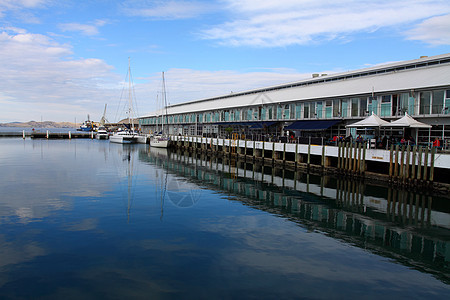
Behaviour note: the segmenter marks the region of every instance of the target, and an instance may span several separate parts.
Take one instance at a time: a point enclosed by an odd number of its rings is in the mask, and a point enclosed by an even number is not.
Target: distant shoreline
[[[26,128],[76,128],[80,126],[79,123],[63,122],[44,121],[42,122],[31,121],[29,122],[16,122],[4,123],[0,123],[0,127],[8,127],[13,128],[17,127]]]

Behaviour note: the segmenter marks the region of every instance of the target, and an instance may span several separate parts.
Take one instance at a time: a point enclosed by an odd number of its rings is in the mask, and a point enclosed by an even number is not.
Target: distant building
[[[289,124],[296,136],[321,136],[348,135],[354,130],[344,126],[360,120],[373,113],[388,121],[397,119],[407,113],[419,121],[431,125],[431,129],[420,129],[418,137],[424,142],[435,137],[442,139],[450,139],[450,54],[435,56],[400,62],[336,74],[315,74],[309,79],[232,94],[171,105],[163,110],[166,117],[160,112],[138,118],[139,122],[145,132],[155,132],[163,121],[170,135],[225,136],[233,132],[249,136],[272,135],[286,135],[286,128]]]

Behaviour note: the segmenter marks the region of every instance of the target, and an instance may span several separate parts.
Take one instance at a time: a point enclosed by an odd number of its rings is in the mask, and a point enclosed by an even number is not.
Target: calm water
[[[337,180],[290,173],[249,164],[230,164],[215,160],[196,159],[182,154],[151,150],[145,145],[122,145],[96,140],[37,140],[10,138],[0,141],[0,299],[230,299],[251,298],[255,299],[328,298],[446,299],[450,294],[449,264],[450,256],[450,215],[449,200]]]

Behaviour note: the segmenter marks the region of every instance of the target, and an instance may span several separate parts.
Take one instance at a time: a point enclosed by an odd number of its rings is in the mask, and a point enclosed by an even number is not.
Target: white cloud
[[[103,20],[97,20],[93,22],[92,23],[92,24],[69,23],[61,24],[59,26],[61,30],[65,32],[67,31],[71,31],[80,32],[84,35],[90,36],[97,35],[99,32],[98,28],[107,24],[107,21]]]
[[[85,118],[90,109],[97,108],[100,115],[106,99],[110,100],[115,91],[104,86],[115,86],[120,79],[113,75],[111,66],[99,59],[72,59],[72,51],[69,45],[57,43],[45,35],[29,33],[20,29],[6,30],[0,31],[0,101],[4,108],[2,117],[12,118],[12,120],[39,120],[41,116],[47,116],[51,114],[54,121],[70,121],[79,114],[78,119]],[[81,104],[88,101],[89,105]]]
[[[40,20],[33,14],[29,12],[29,10],[44,7],[55,0],[0,0],[0,18],[4,17],[5,13],[12,13],[23,20],[29,23],[36,23]]]
[[[215,71],[184,69],[171,69],[165,72],[167,99],[170,105],[186,101],[202,99],[210,97],[214,97],[247,90],[284,83],[296,81],[310,77],[312,74],[300,74],[288,69],[267,69],[242,72],[226,70]],[[160,77],[148,78],[149,84],[140,88],[153,91],[161,91],[161,81]],[[145,114],[149,113],[157,109],[155,101],[153,110],[141,111]],[[153,98],[156,102],[156,92]]]
[[[369,33],[381,28],[410,24],[418,21],[450,11],[450,5],[448,1],[434,0],[419,0],[415,1],[403,0],[390,0],[370,1],[348,0],[324,1],[267,0],[263,1],[253,0],[225,0],[226,7],[231,17],[231,21],[214,26],[201,32],[201,38],[215,40],[224,45],[239,46],[245,45],[263,47],[276,47],[292,45],[302,45],[325,40],[331,40],[345,37],[354,33],[363,32]]]
[[[74,59],[70,45],[57,43],[46,35],[33,34],[19,28],[3,28],[0,32],[0,103],[3,108],[0,123],[16,121],[44,120],[59,121],[73,121],[75,117],[79,121],[84,120],[89,113],[94,120],[100,119],[105,103],[108,104],[107,118],[111,121],[119,120],[117,109],[120,103],[120,94],[123,87],[122,81],[127,70],[121,75],[114,75],[112,66],[97,58]],[[311,76],[308,74],[300,74],[288,69],[274,69],[252,70],[248,72],[226,71],[213,71],[182,69],[171,69],[166,72],[166,82],[168,99],[171,104],[215,96],[297,80]],[[157,110],[156,96],[161,89],[161,73],[149,78],[139,78],[140,84],[135,84],[135,89],[139,116]]]
[[[173,1],[128,1],[122,4],[122,7],[125,13],[132,16],[146,17],[154,19],[168,19],[168,20],[193,18],[209,11],[211,5],[195,1]]]
[[[414,28],[406,33],[407,39],[412,40],[418,40],[433,45],[450,45],[450,14],[434,17],[426,20],[419,24]]]

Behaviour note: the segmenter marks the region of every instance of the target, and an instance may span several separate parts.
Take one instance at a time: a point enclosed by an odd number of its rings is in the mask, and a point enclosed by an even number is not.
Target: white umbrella
[[[382,126],[386,124],[390,124],[390,123],[382,119],[372,112],[372,115],[362,120],[352,124],[351,124],[345,126],[348,127],[353,128],[351,127],[358,128],[367,128],[378,127]]]

